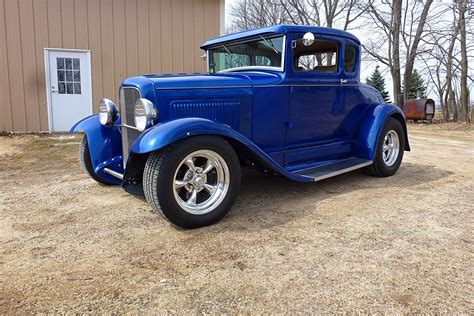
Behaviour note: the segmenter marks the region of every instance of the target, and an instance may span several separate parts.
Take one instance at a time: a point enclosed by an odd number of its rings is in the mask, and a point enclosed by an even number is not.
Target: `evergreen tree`
[[[379,70],[379,66],[376,66],[376,68],[372,74],[366,79],[366,83],[374,88],[379,91],[382,96],[384,100],[384,102],[389,103],[391,102],[390,99],[388,91],[386,91],[385,86],[385,80],[380,71]]]
[[[409,87],[408,96],[409,99],[426,98],[426,87],[425,83],[423,79],[417,71],[418,70],[414,69]],[[419,91],[419,95],[418,97],[418,93]]]

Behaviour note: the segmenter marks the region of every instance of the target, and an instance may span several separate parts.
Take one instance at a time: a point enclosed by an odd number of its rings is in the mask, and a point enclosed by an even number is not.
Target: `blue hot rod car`
[[[217,222],[229,211],[238,194],[241,177],[241,166],[254,166],[263,171],[282,175],[296,181],[313,182],[362,168],[371,176],[392,176],[400,166],[404,151],[409,150],[405,117],[397,106],[383,103],[383,99],[375,89],[360,82],[360,42],[355,36],[343,31],[327,28],[303,26],[274,26],[227,35],[207,41],[201,48],[207,52],[208,73],[145,75],[125,79],[121,86],[119,107],[108,98],[100,101],[99,114],[83,119],[72,128],[73,132],[85,131],[80,150],[80,159],[85,172],[93,179],[103,184],[120,185],[130,193],[144,195],[152,208],[175,225],[187,228],[201,227]]]

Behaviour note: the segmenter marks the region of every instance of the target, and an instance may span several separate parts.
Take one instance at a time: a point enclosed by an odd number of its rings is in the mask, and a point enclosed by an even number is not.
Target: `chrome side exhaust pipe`
[[[108,168],[104,168],[103,171],[108,174],[117,178],[121,180],[123,180],[123,174],[117,172]]]

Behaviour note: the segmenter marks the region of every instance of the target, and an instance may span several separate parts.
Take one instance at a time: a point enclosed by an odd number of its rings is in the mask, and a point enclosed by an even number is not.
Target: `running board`
[[[322,180],[342,174],[371,165],[373,162],[369,160],[358,158],[349,158],[321,166],[299,170],[292,172],[294,174],[310,178],[312,178],[314,182]]]
[[[108,168],[104,168],[103,171],[108,174],[117,178],[121,180],[123,180],[123,174],[117,172]]]

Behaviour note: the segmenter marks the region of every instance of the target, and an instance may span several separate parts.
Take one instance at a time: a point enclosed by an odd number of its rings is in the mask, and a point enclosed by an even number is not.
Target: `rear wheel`
[[[373,176],[384,177],[390,176],[396,173],[400,166],[404,153],[405,135],[401,123],[396,119],[390,117],[382,130],[379,136],[376,148],[375,158],[373,164],[365,168],[364,169],[366,173]]]
[[[83,171],[91,178],[97,182],[98,182],[105,185],[113,185],[114,183],[109,182],[100,178],[94,171],[92,164],[88,143],[87,137],[88,136],[84,135],[81,141],[80,147],[79,150],[79,158]]]
[[[179,142],[150,155],[145,166],[143,184],[146,199],[153,209],[161,214],[165,219],[178,226],[185,228],[195,228],[210,225],[218,221],[226,215],[232,206],[237,196],[240,186],[241,171],[238,158],[232,147],[223,138],[212,136],[200,136]]]

